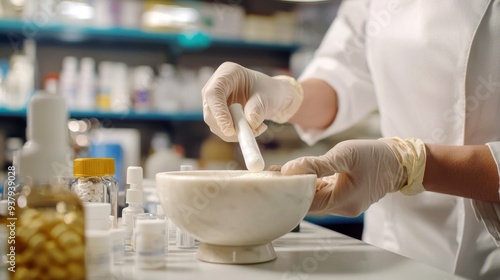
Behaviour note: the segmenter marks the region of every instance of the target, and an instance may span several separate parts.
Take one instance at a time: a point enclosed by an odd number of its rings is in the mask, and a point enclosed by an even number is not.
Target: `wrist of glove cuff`
[[[413,196],[425,191],[423,184],[426,160],[426,152],[425,145],[422,140],[415,138],[409,138],[403,139],[396,137],[386,138],[392,140],[396,144],[391,147],[395,153],[399,156],[402,166],[404,166],[407,172],[407,184],[400,188],[400,192],[405,195]]]
[[[284,110],[281,110],[270,119],[275,122],[282,124],[287,122],[299,109],[303,101],[304,95],[302,87],[297,80],[289,76],[283,75],[279,75],[272,78],[278,80],[285,82],[289,85],[290,95],[289,103]]]

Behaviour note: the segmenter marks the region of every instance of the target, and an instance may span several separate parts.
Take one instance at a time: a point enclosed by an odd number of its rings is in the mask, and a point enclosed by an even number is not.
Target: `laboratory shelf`
[[[106,119],[129,120],[135,120],[158,121],[199,121],[203,120],[203,116],[202,112],[181,112],[173,113],[151,112],[138,112],[134,111],[120,112],[94,111],[71,111],[69,115],[73,118],[89,118]]]
[[[153,121],[199,121],[203,120],[203,116],[202,112],[183,112],[173,113],[151,112],[138,112],[134,111],[120,112],[96,111],[70,111],[70,117],[79,119],[84,118],[110,119],[119,120],[130,120]],[[25,118],[27,111],[26,109],[13,110],[4,108],[0,108],[0,118],[7,117],[18,117]]]
[[[248,48],[272,51],[291,53],[298,49],[300,45],[294,44],[288,44],[246,41],[238,39],[230,39],[213,37],[205,33],[197,31],[181,32],[165,32],[117,27],[104,28],[100,27],[30,21],[26,21],[15,19],[0,19],[0,40],[5,41],[16,47],[26,38],[31,38],[42,44],[47,42],[64,43],[91,43],[116,44],[130,43],[131,44],[158,44],[185,50],[203,50],[209,47]]]

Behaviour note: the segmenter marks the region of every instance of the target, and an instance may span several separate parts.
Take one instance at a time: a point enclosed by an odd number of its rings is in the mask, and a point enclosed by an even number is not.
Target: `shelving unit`
[[[191,53],[199,57],[211,53],[224,54],[229,56],[228,60],[231,60],[234,53],[243,53],[247,56],[252,56],[252,52],[260,58],[266,59],[270,57],[276,60],[288,60],[291,54],[298,49],[300,45],[274,43],[256,42],[234,39],[212,37],[205,33],[192,31],[178,33],[149,31],[118,27],[103,28],[98,27],[36,22],[13,19],[0,19],[0,43],[9,44],[15,51],[19,49],[24,39],[34,39],[39,46],[54,45],[58,46],[65,45],[69,46],[74,45],[91,48],[113,47],[117,46],[121,48],[150,47],[163,49],[173,63],[182,54]],[[69,114],[74,118],[102,118],[136,120],[175,121],[199,121],[203,120],[201,112],[162,113],[158,112],[136,112],[132,111],[124,113],[95,111],[74,111]],[[0,117],[21,117],[26,116],[26,109],[10,110],[0,107]]]
[[[124,119],[142,121],[179,121],[183,120],[188,121],[199,121],[203,120],[203,114],[200,112],[185,112],[171,113],[149,112],[137,112],[133,111],[123,112],[115,112],[93,111],[70,111],[70,117],[79,119],[82,118],[113,119]],[[2,108],[0,108],[0,117],[13,118],[22,118],[26,117],[26,109],[13,110]]]
[[[85,43],[118,44],[123,47],[123,43],[138,44],[147,44],[162,45],[167,48],[174,48],[184,51],[200,51],[210,47],[226,47],[244,49],[251,49],[264,51],[279,52],[290,54],[300,47],[296,44],[290,44],[259,42],[245,41],[246,40],[212,37],[205,33],[198,31],[191,31],[175,33],[171,32],[147,31],[139,29],[134,29],[118,27],[105,28],[88,26],[72,25],[52,23],[39,23],[35,22],[18,20],[0,19],[0,42],[17,43],[24,39],[30,38],[41,44],[55,43],[60,44]]]

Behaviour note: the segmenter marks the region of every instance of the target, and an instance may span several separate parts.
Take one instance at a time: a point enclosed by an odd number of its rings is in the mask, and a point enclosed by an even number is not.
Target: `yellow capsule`
[[[18,210],[21,211],[21,215],[20,219],[22,219],[24,225],[25,224],[30,224],[32,220],[37,220],[40,215],[38,211],[34,209],[27,209],[23,210]]]
[[[24,267],[17,267],[15,273],[11,274],[12,278],[12,280],[22,280],[29,279],[29,272],[28,268]]]
[[[28,274],[26,278],[27,279],[40,279],[41,271],[39,269],[35,268],[30,268],[28,272]]]
[[[41,233],[38,233],[29,238],[28,243],[29,248],[36,251],[40,250],[46,241],[47,239],[45,235]]]
[[[71,224],[78,220],[80,220],[78,213],[72,212],[65,214],[63,219],[66,224]]]
[[[66,231],[59,236],[58,241],[59,245],[63,248],[70,248],[73,246],[75,246],[80,244],[84,241],[83,240],[82,236],[79,235],[72,231]]]
[[[29,224],[25,224],[24,226],[19,226],[16,233],[18,235],[15,237],[19,237],[27,241],[31,236],[40,231],[40,228],[43,227],[43,222],[39,220],[31,220]]]
[[[58,264],[64,264],[66,259],[66,257],[62,251],[57,248],[55,248],[52,250],[47,252],[51,259]]]
[[[72,262],[67,265],[67,270],[72,279],[84,279],[85,277],[85,272],[84,263],[83,261],[81,262]]]
[[[56,239],[63,233],[68,230],[68,226],[65,224],[61,223],[52,228],[50,232],[50,236],[55,239]]]
[[[66,271],[63,268],[55,266],[50,266],[52,267],[48,270],[48,274],[50,278],[55,280],[58,279],[68,279],[68,275]]]
[[[74,246],[70,248],[67,248],[66,253],[68,257],[72,260],[78,261],[80,260],[84,260],[85,256],[85,249],[83,244],[79,244],[81,245]]]

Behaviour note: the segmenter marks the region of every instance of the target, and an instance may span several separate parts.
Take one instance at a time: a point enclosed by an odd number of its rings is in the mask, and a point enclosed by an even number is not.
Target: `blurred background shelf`
[[[79,119],[84,118],[110,119],[117,120],[153,121],[199,121],[203,120],[203,116],[202,112],[184,112],[172,113],[150,112],[135,112],[137,111],[120,112],[87,111],[86,111],[70,111],[70,117]],[[5,117],[25,118],[27,111],[26,109],[13,110],[4,108],[0,108],[0,118]]]
[[[240,48],[265,51],[282,52],[290,54],[299,49],[300,45],[296,44],[275,43],[265,42],[249,41],[241,39],[223,38],[213,37],[201,31],[178,32],[152,31],[147,31],[139,29],[116,27],[105,28],[101,27],[52,23],[38,23],[16,19],[0,19],[0,40],[4,43],[9,43],[15,48],[21,45],[24,39],[33,39],[38,43],[42,45],[47,44],[59,44],[63,43],[72,44],[94,44],[98,43],[106,45],[119,46],[123,47],[124,43],[135,45],[140,44],[162,45],[166,47],[192,51],[200,51],[210,47],[219,47]]]

